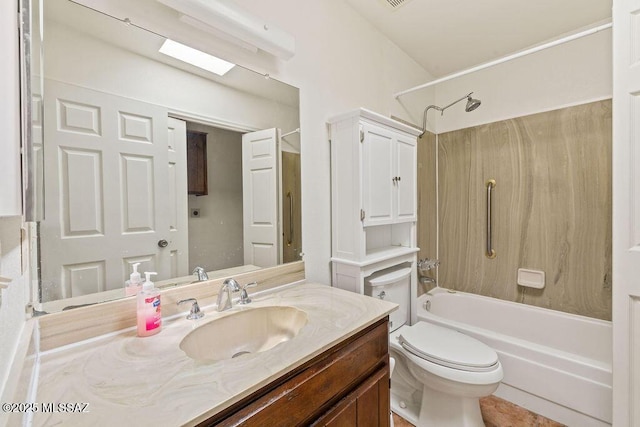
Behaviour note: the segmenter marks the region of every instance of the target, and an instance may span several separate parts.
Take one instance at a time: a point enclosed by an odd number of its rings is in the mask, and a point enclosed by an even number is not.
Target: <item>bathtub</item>
[[[439,287],[417,298],[417,319],[452,328],[478,339],[496,350],[504,369],[504,378],[495,395],[539,414],[570,426],[610,426],[612,418],[612,326],[610,322],[462,292],[452,292]]]

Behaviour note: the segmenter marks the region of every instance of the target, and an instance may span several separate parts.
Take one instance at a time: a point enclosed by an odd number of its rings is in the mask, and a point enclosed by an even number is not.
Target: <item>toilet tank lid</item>
[[[405,328],[399,338],[400,344],[408,351],[419,357],[444,366],[471,371],[483,371],[493,369],[498,362],[497,353],[490,347],[476,339],[454,330],[419,320],[416,324]]]
[[[407,277],[411,274],[411,268],[409,267],[404,268],[387,273],[368,280],[368,284],[374,287],[379,286],[383,286],[387,285],[392,284]]]

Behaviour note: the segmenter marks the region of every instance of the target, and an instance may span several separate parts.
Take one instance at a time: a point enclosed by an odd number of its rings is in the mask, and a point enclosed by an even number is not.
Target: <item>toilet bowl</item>
[[[436,426],[441,427],[484,427],[480,411],[479,398],[490,395],[496,390],[503,376],[502,367],[494,350],[477,340],[454,330],[424,322],[418,322],[412,326],[405,325],[390,333],[390,355],[396,359],[396,374],[391,378],[392,390],[392,406],[395,411],[420,427]]]
[[[393,411],[419,427],[484,427],[480,411],[479,398],[489,395],[495,391],[503,377],[502,367],[494,350],[478,340],[451,329],[420,321],[412,326],[408,326],[411,300],[411,267],[400,266],[375,273],[365,279],[365,294],[398,303],[400,308],[390,314],[390,356],[395,359],[395,368],[391,380],[391,406]]]

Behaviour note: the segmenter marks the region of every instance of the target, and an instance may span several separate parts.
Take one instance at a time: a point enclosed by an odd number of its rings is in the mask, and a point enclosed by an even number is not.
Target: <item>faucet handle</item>
[[[241,290],[240,286],[236,280],[232,278],[227,278],[229,279],[225,279],[223,283],[223,287],[225,287],[233,292],[237,292]]]
[[[188,316],[187,314],[187,319],[192,320],[198,319],[203,317],[204,313],[200,310],[197,300],[194,298],[189,298],[179,301],[177,304],[178,306],[185,303],[191,302],[193,303],[190,312]]]
[[[247,288],[250,288],[258,286],[257,282],[253,282],[249,283],[242,286],[241,291],[239,304],[247,304],[251,302],[251,300],[248,295]]]

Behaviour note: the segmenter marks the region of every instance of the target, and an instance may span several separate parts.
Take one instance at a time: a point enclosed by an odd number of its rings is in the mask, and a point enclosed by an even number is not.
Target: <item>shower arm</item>
[[[427,115],[428,110],[433,108],[434,109],[441,112],[441,116],[443,114],[446,109],[465,99],[469,98],[473,93],[472,91],[471,93],[470,93],[451,103],[444,107],[440,107],[435,105],[429,105],[429,106],[425,108],[423,115],[423,120],[422,133],[418,137],[422,137],[426,131],[426,127]]]

